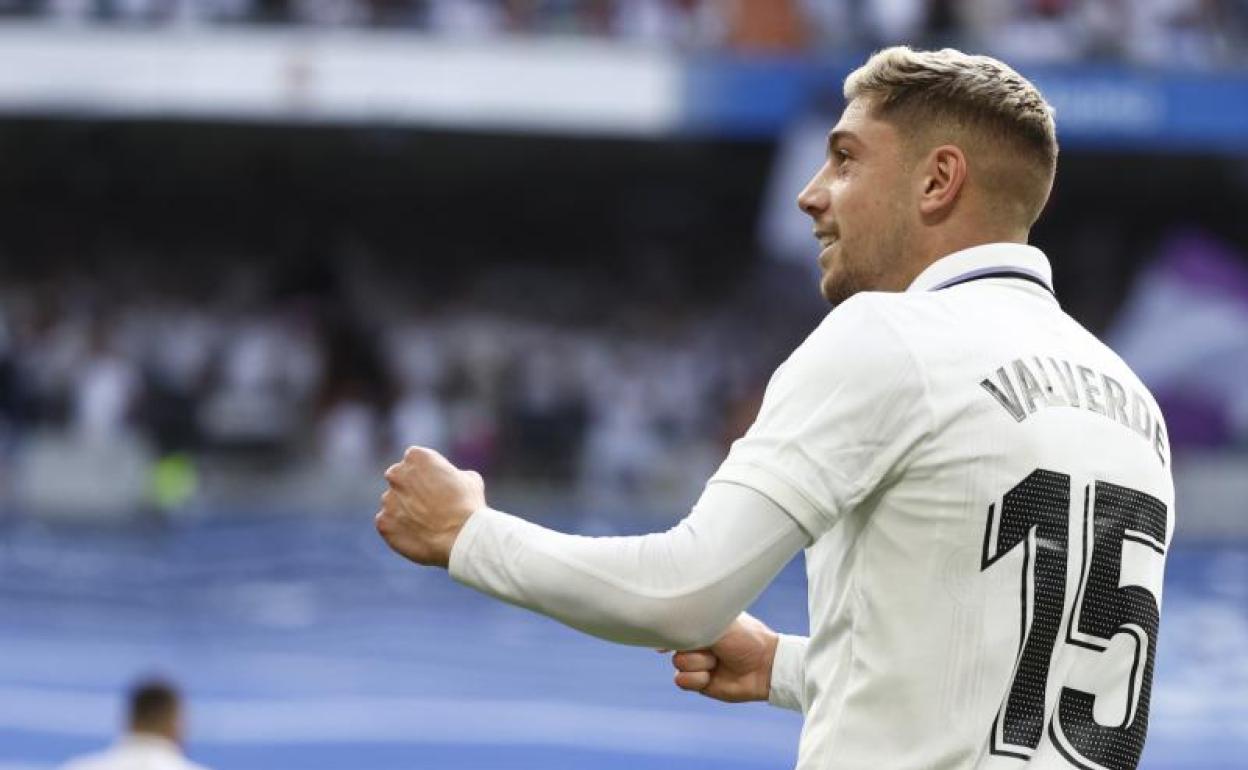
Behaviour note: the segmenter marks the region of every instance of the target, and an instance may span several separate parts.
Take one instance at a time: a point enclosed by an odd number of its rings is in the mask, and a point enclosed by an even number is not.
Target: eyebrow
[[[827,140],[827,154],[830,156],[837,145],[847,140],[859,143],[862,143],[858,136],[851,131],[843,129],[836,129],[829,132]]]

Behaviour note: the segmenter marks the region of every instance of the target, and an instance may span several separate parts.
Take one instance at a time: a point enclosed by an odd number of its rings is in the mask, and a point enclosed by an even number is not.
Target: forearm
[[[559,533],[496,511],[484,509],[472,514],[451,551],[450,572],[456,580],[508,602],[545,614],[590,634],[623,644],[688,649],[709,645],[751,603],[780,570],[807,542],[806,535],[785,512],[760,494],[733,484],[712,484],[687,518],[667,532],[635,537],[590,538]]]
[[[772,667],[768,700],[772,705],[800,712],[805,712],[804,686],[806,649],[809,641],[807,637],[780,634]]]

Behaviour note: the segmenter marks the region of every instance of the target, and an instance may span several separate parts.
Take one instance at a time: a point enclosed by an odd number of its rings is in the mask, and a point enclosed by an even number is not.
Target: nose
[[[822,172],[811,179],[797,197],[797,204],[799,209],[809,216],[816,219],[828,209],[830,198],[828,191],[824,185],[820,184]]]

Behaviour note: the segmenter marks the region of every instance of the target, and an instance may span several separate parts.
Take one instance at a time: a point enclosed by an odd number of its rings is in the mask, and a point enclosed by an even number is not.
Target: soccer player
[[[897,46],[878,53],[845,80],[846,109],[829,136],[826,161],[797,199],[820,243],[821,291],[835,308],[774,373],[755,423],[732,449],[688,517],[668,532],[630,538],[587,538],[556,533],[487,507],[481,477],[418,447],[390,468],[376,526],[393,549],[420,564],[444,566],[462,583],[612,641],[675,649],[676,685],[727,701],[763,700],[804,713],[798,768],[1134,768],[1147,732],[1164,563],[1173,530],[1173,489],[1166,429],[1156,402],[1123,361],[1062,311],[1054,292],[1048,260],[1026,241],[1054,183],[1057,149],[1052,111],[1033,85],[1000,61],[950,50],[923,53]],[[810,637],[781,636],[743,612],[787,561],[805,547],[809,582]]]
[[[127,734],[115,745],[107,750],[75,759],[63,766],[61,770],[207,770],[184,757],[181,748],[183,726],[181,700],[176,689],[169,683],[159,680],[148,680],[136,684],[129,695],[129,722]]]

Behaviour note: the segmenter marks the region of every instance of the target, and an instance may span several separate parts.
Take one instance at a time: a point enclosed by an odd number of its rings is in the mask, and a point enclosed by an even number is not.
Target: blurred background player
[[[62,766],[64,770],[206,770],[201,766],[187,759],[183,752],[184,731],[185,727],[182,699],[177,689],[166,680],[153,679],[137,682],[128,694],[128,718],[126,731],[114,746],[106,750],[74,759]]]

